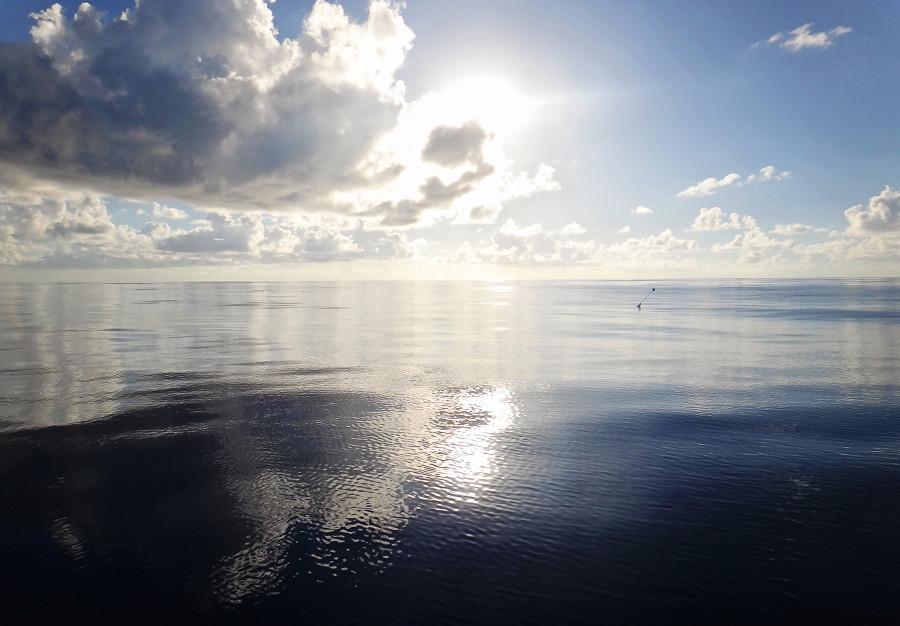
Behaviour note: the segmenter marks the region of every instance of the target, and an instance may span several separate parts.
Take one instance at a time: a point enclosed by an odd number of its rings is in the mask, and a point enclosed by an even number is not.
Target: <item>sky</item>
[[[900,2],[573,0],[438,0],[317,2],[284,0],[98,0],[94,4],[8,0],[0,5],[0,281],[115,280],[265,280],[417,278],[538,278],[875,277],[900,275],[900,38]]]

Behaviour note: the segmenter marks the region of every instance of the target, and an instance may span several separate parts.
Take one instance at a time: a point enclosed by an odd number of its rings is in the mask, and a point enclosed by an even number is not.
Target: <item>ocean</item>
[[[900,623],[900,280],[583,282],[361,282],[0,285],[0,618],[6,624],[106,620],[161,623],[604,624],[693,623],[740,624]]]

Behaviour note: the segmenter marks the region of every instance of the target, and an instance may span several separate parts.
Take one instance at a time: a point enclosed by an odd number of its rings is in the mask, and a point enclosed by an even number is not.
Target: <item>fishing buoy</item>
[[[651,288],[650,292],[648,292],[648,293],[637,306],[637,307],[640,311],[641,308],[643,303],[651,293],[655,292],[655,288]]]

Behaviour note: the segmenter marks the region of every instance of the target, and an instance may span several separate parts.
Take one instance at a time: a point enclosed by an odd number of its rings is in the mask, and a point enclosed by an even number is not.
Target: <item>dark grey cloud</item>
[[[475,169],[462,172],[455,180],[445,184],[438,176],[429,177],[419,188],[420,199],[390,204],[386,203],[378,207],[378,211],[386,216],[379,223],[384,226],[406,226],[417,223],[424,212],[433,209],[440,209],[448,207],[455,200],[474,190],[478,183],[495,172],[494,166],[488,163],[483,163]]]
[[[469,162],[477,164],[484,161],[483,147],[488,135],[480,123],[475,120],[471,120],[458,127],[446,125],[438,126],[431,131],[427,143],[422,152],[422,160],[447,167],[457,167]]]
[[[92,67],[92,74],[102,88],[102,94],[83,94],[52,65],[52,61],[33,44],[0,45],[0,159],[35,168],[44,173],[56,171],[102,178],[125,179],[154,184],[181,185],[196,179],[200,174],[203,160],[223,136],[224,126],[216,120],[213,108],[199,94],[193,93],[176,76],[162,68],[149,68],[135,51],[121,48],[107,50],[100,54]]]
[[[36,16],[33,44],[0,45],[0,161],[13,162],[46,178],[88,177],[92,185],[114,193],[126,188],[135,194],[169,192],[188,201],[219,202],[241,207],[279,208],[282,203],[326,203],[331,191],[365,184],[365,176],[355,169],[378,138],[395,126],[402,101],[390,93],[394,82],[390,55],[368,59],[331,31],[367,32],[368,24],[351,24],[339,9],[323,4],[310,22],[310,31],[296,40],[277,41],[267,6],[260,0],[233,5],[212,0],[144,0],[123,15],[106,21],[86,3],[68,21],[57,4]],[[396,21],[392,36],[372,44],[392,50],[401,63],[412,37],[395,8],[385,2],[373,3],[374,22]],[[347,62],[355,56],[361,59],[355,66]]]

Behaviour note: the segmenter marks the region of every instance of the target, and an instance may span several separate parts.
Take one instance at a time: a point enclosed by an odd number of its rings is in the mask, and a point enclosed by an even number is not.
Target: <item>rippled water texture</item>
[[[900,285],[897,281],[697,282],[180,284],[0,286],[0,620],[11,623],[99,618],[249,623],[665,623],[900,622]],[[656,286],[640,311],[634,305]]]

